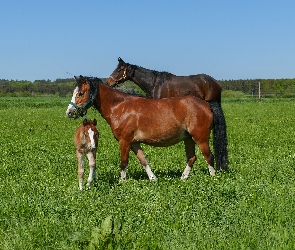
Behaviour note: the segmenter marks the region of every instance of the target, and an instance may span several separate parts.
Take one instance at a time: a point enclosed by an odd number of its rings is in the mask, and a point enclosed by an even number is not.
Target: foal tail
[[[210,102],[209,104],[212,112],[213,114],[213,141],[215,157],[217,168],[217,169],[226,170],[228,169],[228,158],[227,143],[226,124],[224,114],[221,107],[221,104],[217,102]]]

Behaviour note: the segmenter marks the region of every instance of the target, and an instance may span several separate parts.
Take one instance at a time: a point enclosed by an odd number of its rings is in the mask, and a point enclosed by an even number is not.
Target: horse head
[[[76,82],[76,86],[73,92],[73,95],[70,104],[69,104],[67,109],[66,114],[69,118],[73,118],[76,119],[80,116],[85,118],[86,113],[88,108],[92,106],[94,99],[96,95],[97,87],[93,82],[89,82],[90,78],[86,77],[84,77],[80,75],[80,77],[75,76]]]
[[[132,80],[133,75],[135,70],[137,67],[137,66],[126,63],[120,58],[119,56],[118,61],[119,62],[116,68],[105,82],[111,86],[115,86],[126,81],[127,80]]]

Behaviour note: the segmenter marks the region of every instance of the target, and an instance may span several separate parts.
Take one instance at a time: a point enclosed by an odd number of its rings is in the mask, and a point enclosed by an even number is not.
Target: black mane
[[[165,71],[159,71],[147,69],[140,66],[129,64],[128,63],[128,68],[132,68],[133,70],[133,71],[131,75],[132,77],[134,76],[134,72],[136,69],[140,69],[141,71],[145,72],[145,76],[141,76],[144,78],[152,78],[151,81],[153,82],[157,82],[161,84],[162,84],[166,81],[172,80],[171,79],[171,77],[176,75],[173,74]]]

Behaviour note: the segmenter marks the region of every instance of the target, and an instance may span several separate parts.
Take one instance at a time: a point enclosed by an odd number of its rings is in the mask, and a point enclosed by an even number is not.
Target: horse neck
[[[155,79],[154,74],[152,70],[146,69],[142,67],[137,66],[136,70],[135,70],[132,78],[131,79],[134,83],[138,85],[148,96],[152,97],[153,95],[154,89],[154,85]]]
[[[110,124],[110,116],[112,113],[112,109],[118,104],[124,101],[127,95],[123,93],[108,86],[99,83],[98,86],[98,90],[96,96],[94,105],[95,107],[106,121]]]

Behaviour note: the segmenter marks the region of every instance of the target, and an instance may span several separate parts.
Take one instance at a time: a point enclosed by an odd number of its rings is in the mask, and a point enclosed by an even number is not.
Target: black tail
[[[213,140],[215,157],[217,169],[226,170],[228,169],[228,158],[227,143],[226,124],[224,115],[221,106],[221,104],[217,102],[210,102],[209,104],[212,112],[213,114],[213,133],[214,137]]]

